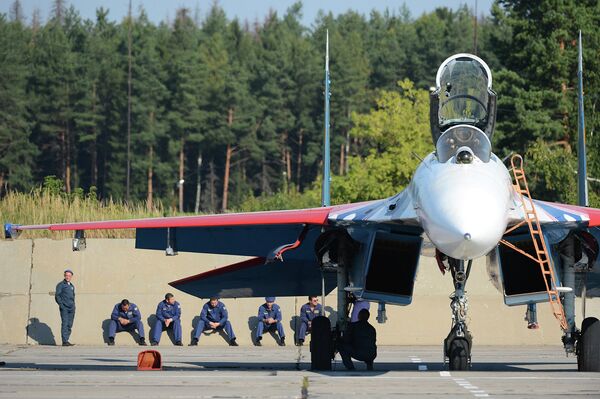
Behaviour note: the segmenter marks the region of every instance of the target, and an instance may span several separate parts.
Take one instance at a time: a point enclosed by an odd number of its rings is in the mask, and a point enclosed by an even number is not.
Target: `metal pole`
[[[326,47],[325,70],[325,131],[323,155],[324,170],[322,188],[322,201],[321,206],[330,206],[330,89],[329,66],[329,44],[328,31],[327,29],[326,38]]]
[[[583,206],[589,206],[588,199],[587,172],[586,167],[586,154],[585,131],[584,114],[583,89],[582,42],[581,31],[579,31],[578,50],[578,162],[579,166],[578,171],[578,205]]]

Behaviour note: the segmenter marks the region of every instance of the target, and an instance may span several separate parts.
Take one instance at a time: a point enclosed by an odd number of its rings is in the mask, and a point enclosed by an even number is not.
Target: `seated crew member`
[[[280,338],[280,346],[285,346],[285,334],[282,323],[282,315],[279,306],[273,302],[277,299],[274,297],[265,297],[265,303],[258,308],[258,323],[256,335],[256,343],[259,347],[261,344],[262,336],[265,331],[269,332],[277,330]]]
[[[352,358],[365,362],[367,366],[367,370],[373,370],[373,362],[377,355],[376,338],[376,330],[368,321],[370,314],[367,309],[362,309],[358,315],[358,321],[354,323],[350,323],[344,333],[342,341],[339,348],[339,352],[345,367],[349,370],[355,370]]]
[[[136,330],[139,335],[139,345],[144,346],[146,345],[144,334],[144,329],[141,314],[138,308],[134,303],[130,303],[127,299],[124,299],[115,305],[111,314],[111,318],[108,335],[109,340],[108,345],[113,346],[115,342],[114,339],[117,332],[128,331],[130,332]]]
[[[159,344],[163,330],[168,329],[172,329],[173,331],[176,346],[182,346],[182,331],[180,318],[181,316],[181,308],[179,303],[175,299],[173,294],[167,293],[164,300],[159,303],[157,307],[156,314],[157,319],[154,326],[154,330],[151,345],[154,346]]]
[[[322,305],[318,303],[318,296],[308,296],[308,303],[304,304],[301,308],[300,312],[300,316],[301,322],[298,333],[298,345],[302,346],[304,342],[306,334],[310,332],[311,328],[312,320],[316,317],[320,316],[324,316]]]
[[[194,346],[198,344],[201,333],[208,330],[223,330],[228,336],[230,346],[238,346],[231,324],[228,319],[228,312],[225,305],[221,302],[220,302],[218,297],[211,297],[209,301],[205,303],[200,314],[200,319],[194,331],[194,336],[189,346]]]

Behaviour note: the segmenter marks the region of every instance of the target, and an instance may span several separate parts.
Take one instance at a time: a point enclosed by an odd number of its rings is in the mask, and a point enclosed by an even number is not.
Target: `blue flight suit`
[[[55,300],[59,307],[61,318],[61,334],[62,342],[64,343],[68,342],[70,337],[75,314],[75,289],[73,284],[64,280],[57,284],[55,295]]]
[[[257,338],[262,337],[264,331],[273,331],[276,329],[278,333],[280,338],[285,338],[285,334],[282,323],[282,316],[280,308],[277,304],[273,303],[271,310],[269,310],[266,303],[259,307],[258,312],[258,323],[256,336]],[[269,318],[273,318],[277,322],[273,324],[266,324],[265,320]]]
[[[205,303],[200,314],[200,319],[194,331],[194,338],[199,339],[202,332],[211,329],[209,322],[216,322],[220,324],[217,328],[218,330],[223,329],[227,335],[230,341],[235,339],[235,335],[232,329],[231,324],[228,319],[228,312],[224,304],[220,301],[214,308],[210,306],[210,302]]]
[[[126,313],[121,307],[121,303],[117,303],[114,307],[111,316],[108,334],[109,338],[114,338],[117,332],[137,330],[140,338],[144,338],[144,330],[141,313],[138,308],[134,303],[130,303],[128,311]],[[129,324],[123,325],[119,322],[119,317],[130,320]]]
[[[176,300],[173,305],[168,303],[167,300],[163,300],[157,305],[156,315],[157,319],[154,326],[152,341],[158,343],[159,343],[163,330],[172,327],[174,336],[176,342],[181,342],[182,338],[182,330],[180,316],[181,318],[181,309],[180,305]],[[165,323],[165,319],[173,319],[168,328]]]
[[[298,340],[304,340],[306,333],[311,330],[308,325],[308,322],[313,320],[316,317],[320,316],[324,316],[323,308],[321,304],[317,304],[313,311],[309,303],[305,303],[301,308],[300,313],[301,322],[297,336]]]

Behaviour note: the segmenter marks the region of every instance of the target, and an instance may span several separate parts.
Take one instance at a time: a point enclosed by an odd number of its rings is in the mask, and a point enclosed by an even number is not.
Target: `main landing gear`
[[[471,270],[472,260],[469,260],[465,271],[465,261],[449,258],[448,260],[449,268],[452,274],[455,291],[450,295],[452,315],[452,326],[450,331],[444,342],[444,363],[449,365],[449,370],[461,371],[470,369],[471,359],[472,337],[468,329],[466,322],[466,318],[468,307],[468,299],[466,295],[465,286]]]

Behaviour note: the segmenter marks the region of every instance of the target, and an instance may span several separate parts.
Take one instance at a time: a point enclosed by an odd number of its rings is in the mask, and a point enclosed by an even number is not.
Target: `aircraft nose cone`
[[[456,179],[447,179],[442,183],[424,188],[421,198],[421,217],[425,231],[432,242],[438,249],[447,255],[457,259],[472,259],[485,255],[498,244],[506,228],[510,194],[508,185],[496,180],[475,177],[471,179],[462,176]]]

